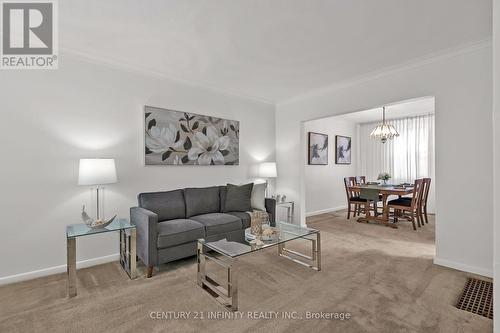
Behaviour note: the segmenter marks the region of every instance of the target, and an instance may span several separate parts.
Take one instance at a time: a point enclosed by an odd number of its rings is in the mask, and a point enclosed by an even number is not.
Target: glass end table
[[[67,225],[66,228],[67,256],[68,296],[73,297],[77,295],[76,270],[76,239],[80,237],[118,231],[120,235],[120,264],[130,278],[135,279],[137,275],[136,264],[136,226],[131,224],[128,219],[122,218],[117,218],[105,228],[93,229],[83,223]]]
[[[279,256],[317,271],[321,270],[321,242],[319,230],[303,227],[293,224],[282,222],[278,222],[275,228],[277,232],[277,236],[270,240],[265,240],[258,245],[250,239],[234,240],[221,239],[217,240],[203,239],[198,239],[197,258],[197,282],[200,287],[206,291],[227,310],[232,311],[238,311],[238,291],[237,270],[238,258],[244,255],[249,255],[257,252],[263,249],[275,246]],[[206,273],[206,263],[208,260],[222,267],[227,273],[227,280],[222,283],[217,282],[215,277]],[[286,243],[293,240],[305,240],[311,243],[311,255],[298,252],[285,247]]]
[[[289,223],[293,223],[295,207],[294,201],[279,201],[281,202],[276,202],[276,208],[277,208],[281,207],[286,209],[287,213],[286,218],[286,222]]]

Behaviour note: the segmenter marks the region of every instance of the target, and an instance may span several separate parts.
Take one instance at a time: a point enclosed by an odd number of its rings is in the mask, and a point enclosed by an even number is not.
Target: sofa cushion
[[[242,221],[242,225],[243,229],[249,228],[251,224],[251,217],[249,213],[245,212],[227,212],[226,214],[232,215],[237,217]]]
[[[251,195],[253,187],[253,182],[248,184],[239,186],[231,184],[227,184],[226,199],[225,201],[224,212],[243,212],[252,210],[251,203]]]
[[[175,219],[158,223],[158,228],[157,247],[160,249],[166,248],[182,244],[195,241],[200,238],[205,238],[205,231],[203,225],[195,221],[187,219]]]
[[[158,220],[160,221],[185,218],[185,210],[186,212],[183,190],[174,190],[174,191],[143,193],[138,195],[138,200],[139,206],[155,213],[158,215]]]
[[[213,213],[218,213],[220,210],[219,187],[208,187],[204,188],[185,188],[184,193],[186,204],[186,217],[189,218],[192,216]]]
[[[219,212],[224,212],[225,210],[225,205],[226,197],[227,187],[225,186],[219,186],[219,190],[220,196],[219,194],[220,200],[220,208]]]
[[[194,216],[191,217],[191,219],[201,223],[205,226],[206,236],[221,234],[242,229],[242,223],[241,219],[233,215],[221,213],[209,213],[211,214],[206,214]]]

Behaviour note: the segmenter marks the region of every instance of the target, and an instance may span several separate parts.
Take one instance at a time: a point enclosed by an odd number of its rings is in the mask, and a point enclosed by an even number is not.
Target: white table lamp
[[[78,183],[79,185],[96,186],[96,193],[97,203],[96,216],[97,220],[100,220],[99,191],[102,185],[116,183],[117,179],[115,163],[115,159],[80,159],[79,166],[79,172]]]
[[[265,178],[266,180],[266,197],[269,195],[268,190],[268,179],[271,178],[277,178],[277,170],[276,163],[274,162],[264,162],[259,164],[257,176],[260,178]]]

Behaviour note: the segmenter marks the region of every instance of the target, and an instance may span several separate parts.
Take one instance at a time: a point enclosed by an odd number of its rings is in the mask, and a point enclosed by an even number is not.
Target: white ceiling
[[[274,102],[285,100],[304,93],[431,54],[489,38],[492,30],[491,12],[492,8],[491,0],[199,0],[151,0],[147,1],[127,0],[59,0],[60,36],[63,50],[76,52],[186,80],[196,83]]]
[[[422,98],[405,101],[388,105],[386,105],[386,120],[405,118],[420,115],[431,114],[435,113],[435,97],[424,97]],[[336,119],[340,119],[357,123],[362,123],[381,122],[382,116],[382,107],[381,107],[355,112],[333,117]]]

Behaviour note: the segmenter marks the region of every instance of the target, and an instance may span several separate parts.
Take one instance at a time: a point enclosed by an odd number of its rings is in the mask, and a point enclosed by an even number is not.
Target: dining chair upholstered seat
[[[366,202],[366,199],[363,199],[358,196],[354,196],[356,197],[353,197],[349,200],[353,201]]]
[[[391,200],[387,203],[390,205],[401,205],[410,207],[411,206],[412,198],[402,197],[397,199]]]

